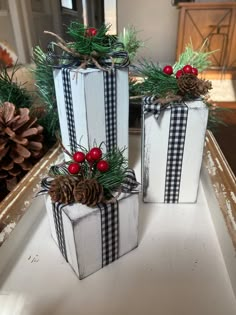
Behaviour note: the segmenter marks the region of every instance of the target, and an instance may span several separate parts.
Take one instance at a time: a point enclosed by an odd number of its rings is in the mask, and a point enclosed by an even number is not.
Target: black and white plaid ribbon
[[[180,104],[171,107],[171,114],[169,134],[168,149],[167,158],[166,173],[165,186],[165,190],[164,203],[178,203],[182,169],[182,164],[184,149],[186,129],[187,125],[188,111],[188,107],[184,104]]]
[[[107,204],[98,204],[99,210],[100,208],[101,220],[101,231],[102,251],[102,267],[103,267],[109,264],[115,260],[118,259],[119,253],[119,219],[118,202],[116,201],[115,203]]]
[[[64,99],[65,103],[66,113],[67,124],[69,136],[70,146],[70,150],[72,153],[76,152],[77,142],[75,131],[75,127],[74,114],[72,96],[71,86],[70,75],[71,68],[63,67],[61,71],[62,71],[62,78],[64,94]]]
[[[106,71],[102,72],[104,73],[104,90],[105,112],[105,118],[106,138],[106,144],[107,150],[108,152],[117,147],[117,106],[116,85],[116,69],[112,69],[108,72]]]
[[[106,146],[108,152],[117,147],[117,106],[116,83],[116,69],[112,68],[109,72],[107,71],[103,71],[104,79],[104,88],[105,122]],[[77,143],[75,128],[74,114],[72,97],[71,88],[70,74],[71,68],[64,67],[61,71],[62,71],[62,77],[66,115],[69,137],[70,146],[70,150],[73,154],[76,151]]]
[[[179,192],[181,180],[182,169],[182,165],[184,150],[186,129],[187,127],[188,110],[188,106],[184,103],[169,103],[165,105],[155,104],[153,103],[155,99],[154,97],[147,97],[143,99],[143,110],[144,114],[153,114],[157,121],[161,112],[167,109],[171,109],[170,122],[169,135],[167,157],[165,185],[164,203],[178,203],[179,199]]]
[[[97,205],[100,209],[101,221],[101,230],[102,252],[102,267],[107,265],[115,260],[119,257],[119,204],[117,200],[115,203],[108,203],[110,204],[101,203]],[[62,210],[65,204],[57,203],[53,203],[53,212],[54,220],[58,242],[60,250],[67,261],[67,255],[66,251],[64,231],[62,217]],[[135,172],[131,169],[126,169],[125,173],[125,177],[123,182],[121,186],[121,192],[128,193],[135,193],[137,192],[136,188],[140,185],[136,180]],[[42,189],[38,192],[37,196],[42,195],[47,193],[50,188],[51,183],[53,178],[49,177],[45,177],[41,183]]]
[[[60,203],[52,203],[52,209],[55,226],[56,233],[58,242],[58,245],[61,252],[66,261],[68,261],[67,257],[67,253],[66,248],[64,231],[62,215],[62,210],[65,205]]]

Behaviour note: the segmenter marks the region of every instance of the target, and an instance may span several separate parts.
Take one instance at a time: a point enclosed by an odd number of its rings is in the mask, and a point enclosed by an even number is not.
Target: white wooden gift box
[[[165,203],[165,193],[167,162],[168,147],[170,123],[171,111],[169,107],[161,112],[157,121],[152,113],[143,114],[142,143],[142,172],[143,198],[144,202],[156,202]],[[197,198],[201,166],[205,139],[205,135],[208,117],[208,107],[200,100],[185,103],[188,107],[188,113],[183,155],[182,164],[181,180],[180,182],[178,203],[192,203],[196,202]]]
[[[74,131],[77,143],[87,148],[90,148],[94,146],[94,140],[98,145],[102,142],[106,140],[105,105],[104,104],[104,74],[102,70],[89,68],[83,69],[73,68],[70,72],[71,96],[72,100],[75,126],[75,131]],[[117,134],[117,147],[121,148],[128,147],[128,134],[129,112],[129,93],[128,72],[128,68],[124,68],[120,69],[116,69],[116,114],[117,124],[116,128]],[[62,69],[54,69],[54,83],[55,87],[61,134],[63,145],[70,151],[69,129],[68,126],[63,81]],[[128,150],[125,150],[124,155],[128,156]],[[64,158],[68,160],[68,156],[66,154]]]
[[[64,232],[66,249],[68,262],[81,280],[102,268],[102,255],[101,222],[101,217],[99,208],[93,208],[77,203],[65,206],[62,211],[62,217]],[[122,193],[118,200],[119,206],[118,216],[119,224],[119,241],[118,258],[129,252],[138,246],[138,224],[139,208],[138,193],[134,193],[130,194],[126,193]],[[58,242],[54,220],[51,199],[49,195],[45,197],[46,206],[50,227],[52,237],[58,246]]]

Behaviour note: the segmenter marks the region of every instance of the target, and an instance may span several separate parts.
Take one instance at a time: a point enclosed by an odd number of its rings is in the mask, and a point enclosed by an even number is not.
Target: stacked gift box
[[[52,167],[47,178],[42,181],[42,189],[39,194],[47,194],[45,200],[52,236],[64,257],[70,264],[77,275],[82,279],[114,261],[138,246],[139,187],[133,171],[128,168],[128,135],[129,99],[128,64],[127,54],[115,38],[106,35],[108,27],[104,26],[99,30],[72,23],[68,31],[79,40],[68,44],[63,39],[53,34],[59,41],[58,46],[64,51],[60,58],[53,53],[49,56],[60,60],[53,71],[61,134],[61,145],[65,155],[65,161],[61,164]],[[198,78],[196,63],[207,58],[208,54],[200,53],[202,58],[196,59],[196,53],[191,50],[192,54],[192,64],[182,65],[184,57],[172,67],[168,65],[163,68],[145,61],[140,70],[144,77],[138,88],[144,96],[143,101],[142,146],[142,175],[143,201],[148,202],[175,203],[196,203],[205,135],[208,117],[207,101],[203,98],[211,87],[211,82]],[[188,50],[188,62],[190,55]]]

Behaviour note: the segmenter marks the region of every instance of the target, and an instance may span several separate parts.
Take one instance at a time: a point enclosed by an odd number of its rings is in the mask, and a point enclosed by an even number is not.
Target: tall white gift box
[[[115,147],[128,148],[128,130],[129,108],[129,95],[128,68],[110,69],[110,71],[104,71],[92,68],[83,69],[63,67],[54,70],[54,81],[61,133],[62,141],[63,145],[72,153],[76,151],[76,143],[88,148],[94,146],[94,140],[98,145],[105,140],[108,151]],[[128,149],[124,153],[128,156]],[[66,160],[69,157],[65,156]]]
[[[204,102],[200,99],[188,102],[176,103],[164,105],[155,104],[153,98],[144,98],[143,111],[142,146],[142,169],[143,201],[148,202],[173,203],[192,203],[196,202],[197,197],[200,173],[208,115],[208,109]]]
[[[139,210],[138,193],[122,193],[115,204],[101,205],[99,207],[93,208],[77,203],[70,205],[64,205],[56,203],[52,203],[49,196],[45,197],[51,232],[53,238],[59,247],[64,257],[69,263],[77,275],[82,279],[97,271],[130,251],[138,246],[138,220]]]

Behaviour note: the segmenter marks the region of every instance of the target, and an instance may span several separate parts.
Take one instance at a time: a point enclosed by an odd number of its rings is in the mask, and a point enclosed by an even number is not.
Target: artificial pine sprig
[[[104,172],[99,172],[97,169],[94,175],[94,176],[97,180],[103,187],[104,188],[104,192],[106,192],[111,195],[114,191],[118,189],[124,180],[125,175],[125,171],[127,167],[127,160],[125,159],[123,154],[124,150],[114,149],[113,150],[105,154],[104,155],[103,159],[109,162],[109,167],[108,171]]]
[[[142,76],[144,76],[144,81],[140,83],[139,88],[141,93],[139,94],[148,95],[154,95],[158,97],[165,97],[170,94],[174,95],[178,93],[179,88],[178,87],[176,78],[173,76],[165,74],[162,69],[158,64],[154,64],[153,62],[148,62],[145,60],[140,64],[140,68],[139,70]]]
[[[56,98],[54,84],[53,73],[53,69],[48,62],[47,56],[39,46],[36,46],[33,51],[33,60],[36,66],[31,69],[33,73],[36,81],[37,93],[41,102],[41,107],[43,107],[44,113],[43,117],[40,119],[40,123],[44,126],[44,131],[46,134],[46,138],[51,142],[55,141],[55,134],[58,129],[59,131],[59,120],[58,116]]]
[[[123,154],[124,150],[116,149],[104,154],[101,149],[102,143],[99,147],[95,147],[90,150],[88,150],[82,146],[78,145],[79,150],[72,155],[63,145],[59,138],[59,142],[65,152],[71,159],[71,160],[50,168],[49,175],[55,178],[60,177],[59,184],[62,185],[61,189],[63,190],[63,178],[67,178],[69,177],[73,178],[75,185],[85,183],[87,184],[96,182],[103,191],[103,201],[109,201],[113,196],[114,191],[118,191],[125,178],[125,172],[127,168],[127,160]],[[92,194],[96,200],[97,196],[95,190]],[[60,195],[65,197],[66,193],[61,191]],[[57,182],[55,182],[54,188],[56,188]],[[73,202],[70,196],[70,202]],[[89,202],[91,202],[91,198],[89,198]],[[69,193],[71,194],[71,189]],[[81,186],[80,191],[81,193]]]
[[[209,57],[212,54],[216,51],[207,51],[207,40],[206,39],[198,51],[193,49],[193,45],[191,41],[187,46],[186,44],[185,51],[179,56],[179,60],[173,65],[173,72],[175,73],[179,70],[183,68],[183,66],[189,64],[193,67],[197,68],[199,72],[201,72],[207,69],[211,64]]]
[[[29,108],[32,104],[32,98],[29,93],[23,86],[22,84],[17,83],[14,79],[16,73],[19,69],[19,65],[15,64],[11,71],[12,71],[10,75],[9,73],[9,69],[6,68],[8,67],[0,67],[0,103],[8,102],[12,103],[17,107],[15,108],[25,107]]]
[[[97,54],[98,56],[102,56],[112,52],[113,46],[116,41],[117,41],[116,37],[111,35],[107,35],[108,30],[110,29],[110,25],[103,25],[98,29],[94,29],[93,28],[94,32],[90,32],[91,28],[89,28],[82,24],[76,21],[72,21],[68,28],[67,32],[73,40],[73,42],[69,43],[69,47],[73,49],[78,53],[82,55],[86,55],[88,56],[92,54]]]
[[[139,49],[144,46],[144,42],[138,39],[138,32],[135,28],[134,26],[129,26],[126,28],[124,28],[122,33],[120,33],[118,38],[119,42],[123,43],[125,51],[127,51],[129,56],[130,62],[132,63],[136,56]]]

